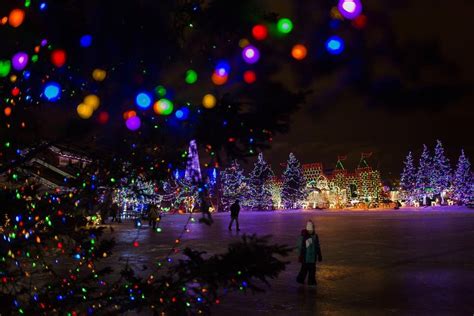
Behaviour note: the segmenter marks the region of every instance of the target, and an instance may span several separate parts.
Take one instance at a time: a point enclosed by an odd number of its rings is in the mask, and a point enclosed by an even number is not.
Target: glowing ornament
[[[80,45],[85,48],[90,47],[92,44],[92,36],[90,35],[83,35],[80,40]]]
[[[9,107],[6,107],[4,110],[5,117],[6,116],[10,116],[12,111],[13,110]]]
[[[144,109],[146,109],[150,107],[151,103],[151,97],[146,93],[139,93],[136,97],[136,104],[140,107]]]
[[[154,103],[153,109],[156,114],[163,115],[168,115],[172,113],[174,108],[173,103],[169,100],[164,98]]]
[[[126,126],[129,130],[134,131],[138,130],[139,129],[141,125],[141,121],[139,117],[137,116],[132,116],[126,120]]]
[[[197,80],[198,77],[196,71],[190,69],[186,71],[185,80],[186,83],[189,84],[194,84]]]
[[[11,66],[11,62],[8,60],[0,60],[0,77],[3,77],[1,78],[8,76],[9,72],[10,74]]]
[[[14,87],[11,92],[12,96],[13,96],[15,97],[19,95],[20,91],[20,89],[18,87]]]
[[[293,28],[293,24],[291,20],[287,18],[282,18],[278,20],[277,24],[277,28],[279,32],[283,34],[287,34],[291,32]]]
[[[243,76],[244,80],[247,84],[251,84],[255,82],[256,80],[256,75],[254,71],[248,70],[244,72]]]
[[[15,28],[20,26],[23,22],[24,21],[25,13],[23,10],[19,9],[15,9],[11,11],[8,18],[8,21],[11,26]]]
[[[98,96],[92,94],[85,97],[83,103],[89,105],[94,111],[98,108],[100,104],[100,100]]]
[[[252,64],[256,63],[259,59],[260,58],[260,54],[257,48],[251,45],[249,45],[245,47],[242,52],[242,56],[245,62]]]
[[[202,103],[205,108],[210,109],[214,108],[216,105],[217,101],[214,95],[210,94],[206,94],[203,98]]]
[[[292,57],[296,59],[297,60],[301,60],[305,58],[307,54],[307,49],[304,45],[300,44],[296,44],[292,49],[291,53]]]
[[[83,103],[82,103],[78,105],[76,110],[77,110],[78,115],[83,119],[88,119],[92,116],[94,111],[92,107],[90,105]]]
[[[58,83],[54,82],[49,82],[45,87],[43,93],[47,100],[52,101],[56,101],[60,96],[61,91],[60,86]]]
[[[331,54],[336,55],[341,54],[344,49],[344,42],[341,37],[335,36],[331,36],[326,43],[326,47],[327,51]]]
[[[184,120],[188,118],[189,114],[189,109],[185,107],[182,107],[182,108],[176,111],[175,114],[176,118],[180,120]]]
[[[98,116],[98,120],[100,124],[106,124],[108,122],[109,118],[109,114],[106,112],[100,112]]]
[[[92,73],[92,75],[93,79],[99,82],[103,81],[106,77],[107,73],[105,70],[101,69],[94,69]]]
[[[20,71],[24,69],[27,65],[28,63],[28,56],[27,54],[23,52],[19,52],[12,57],[12,64],[14,69]]]
[[[267,37],[268,33],[268,30],[266,26],[264,25],[258,24],[260,25],[255,25],[252,29],[252,33],[253,37],[257,40],[263,40]]]
[[[65,51],[60,49],[55,49],[51,54],[51,61],[53,64],[54,65],[59,68],[63,66],[66,62],[66,53]]]
[[[222,85],[226,83],[227,82],[228,76],[226,75],[220,75],[216,72],[214,72],[211,78],[212,82],[216,85]]]
[[[360,1],[361,0],[339,0],[338,7],[338,9],[342,16],[345,18],[352,20],[354,19],[361,14],[362,10],[362,5]]]

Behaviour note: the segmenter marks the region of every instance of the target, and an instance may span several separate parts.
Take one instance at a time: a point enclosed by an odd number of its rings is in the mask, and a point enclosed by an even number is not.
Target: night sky
[[[272,150],[265,151],[267,158],[275,167],[287,158],[288,152],[293,151],[303,163],[318,161],[323,162],[326,168],[333,168],[338,155],[347,155],[346,168],[355,168],[362,152],[374,152],[369,162],[380,169],[386,178],[398,177],[402,167],[402,162],[408,151],[413,150],[418,160],[424,142],[433,149],[437,138],[441,140],[452,163],[457,160],[462,147],[471,160],[474,154],[473,134],[474,112],[473,108],[474,38],[469,35],[473,27],[472,16],[474,2],[461,0],[447,1],[420,0],[414,1],[385,1],[365,0],[364,9],[368,17],[368,23],[363,33],[363,42],[371,52],[359,60],[360,64],[354,66],[360,73],[360,84],[355,89],[346,72],[332,78],[321,78],[315,69],[308,84],[313,91],[306,103],[292,118],[290,133],[276,137]],[[307,14],[311,1],[299,1],[291,8],[281,5],[280,10],[287,10],[296,16]]]
[[[206,91],[222,96],[228,91],[238,100],[250,96],[260,108],[250,115],[228,111],[222,106],[207,112],[206,117],[196,115],[183,124],[160,117],[150,119],[161,124],[159,143],[165,141],[184,149],[190,138],[196,137],[200,145],[211,143],[225,151],[232,147],[227,141],[238,134],[241,121],[280,132],[273,136],[272,147],[264,150],[265,156],[278,174],[291,151],[304,163],[322,162],[326,168],[333,168],[338,156],[348,156],[344,163],[347,169],[355,168],[362,152],[373,154],[368,163],[382,171],[384,178],[397,178],[400,172],[403,160],[409,150],[414,151],[416,161],[424,143],[433,148],[437,138],[441,140],[453,166],[462,148],[471,159],[474,155],[472,136],[473,109],[474,40],[471,35],[474,2],[459,0],[447,1],[425,0],[366,0],[362,1],[367,22],[364,28],[355,30],[348,21],[331,21],[329,10],[338,2],[333,0],[265,1],[216,1],[214,9],[198,17],[195,29],[186,32],[189,42],[182,47],[173,32],[176,21],[170,18],[175,2],[142,0],[137,2],[91,1],[51,1],[45,13],[32,11],[24,25],[17,30],[0,29],[5,44],[0,57],[5,58],[26,47],[39,36],[47,35],[50,41],[67,50],[70,67],[50,70],[49,62],[40,63],[29,82],[53,79],[60,82],[69,95],[61,100],[61,106],[39,102],[34,114],[39,121],[31,135],[44,135],[50,138],[64,130],[77,132],[82,142],[96,146],[115,144],[123,145],[122,136],[127,134],[122,117],[123,112],[135,108],[134,95],[142,89],[152,90],[158,84],[164,84],[180,106],[189,100],[198,104]],[[278,17],[290,17],[296,26],[289,36],[282,38],[275,37],[260,45],[263,58],[255,67],[259,79],[251,88],[232,78],[226,86],[214,87],[209,79],[216,62],[223,56],[227,56],[238,75],[246,69],[240,57],[239,39],[250,36],[251,26],[274,14]],[[108,111],[111,118],[108,125],[96,127],[91,121],[70,128],[69,118],[78,119],[74,108],[87,93],[97,93],[102,99],[101,111]],[[330,35],[338,35],[345,39],[346,50],[339,56],[329,56],[323,45]],[[300,42],[308,47],[308,58],[298,62],[289,56],[292,46]],[[183,82],[183,72],[192,67],[197,69],[202,79],[191,87]],[[109,71],[105,83],[90,82],[90,73],[97,66]],[[93,35],[93,46],[86,50],[78,47],[78,38],[89,33]],[[306,93],[306,101],[299,105],[292,93]],[[13,86],[1,82],[0,87],[7,95]],[[40,94],[42,87],[31,85],[32,93]],[[15,110],[12,119],[23,120],[20,111]],[[244,166],[250,168],[255,157],[247,158]],[[1,8],[5,13],[16,5],[12,3]],[[233,130],[222,125],[228,118]],[[248,134],[236,136],[248,142]],[[202,155],[203,162],[213,159]],[[272,94],[278,88],[282,96]],[[285,132],[289,117],[289,131]]]

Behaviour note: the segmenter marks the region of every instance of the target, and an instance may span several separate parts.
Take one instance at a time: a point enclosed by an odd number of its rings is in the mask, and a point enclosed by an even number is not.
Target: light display
[[[453,198],[459,202],[464,204],[474,199],[474,180],[470,168],[471,164],[465,154],[463,149],[459,158],[457,164],[456,170],[454,174],[453,183]]]
[[[293,153],[290,153],[286,168],[283,174],[283,183],[281,197],[285,208],[290,209],[295,209],[300,208],[303,202],[306,198],[306,182],[299,162],[296,158]]]
[[[240,166],[235,159],[226,169],[224,169],[220,176],[221,204],[220,210],[226,211],[230,211],[230,206],[237,199],[241,200],[245,195],[246,186],[245,185],[245,177],[242,170]]]
[[[242,204],[244,206],[249,208],[253,210],[268,210],[273,208],[272,194],[270,190],[271,180],[274,175],[270,165],[264,160],[262,153],[259,153],[258,158],[254,165],[254,168],[250,174],[247,180],[247,184],[246,197]]]
[[[404,163],[404,167],[403,171],[401,175],[400,184],[402,192],[402,196],[407,200],[407,204],[411,205],[416,198],[417,197],[413,195],[416,187],[416,170],[413,161],[411,150],[407,156]]]

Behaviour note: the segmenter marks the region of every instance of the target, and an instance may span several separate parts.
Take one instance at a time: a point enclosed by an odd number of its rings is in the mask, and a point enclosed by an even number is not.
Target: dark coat
[[[303,263],[315,263],[318,261],[322,261],[322,257],[318,234],[317,236],[314,232],[310,234],[305,228],[301,233],[301,236],[299,237],[297,245],[299,257],[299,261]],[[310,239],[312,240],[308,242],[309,246],[306,246],[306,241]]]
[[[237,218],[239,214],[240,210],[240,206],[239,204],[234,202],[231,206],[230,209],[232,219],[233,218]]]

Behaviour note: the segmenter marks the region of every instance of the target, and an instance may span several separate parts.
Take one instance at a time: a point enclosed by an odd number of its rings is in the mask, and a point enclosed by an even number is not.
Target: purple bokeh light
[[[251,45],[249,45],[245,47],[242,52],[242,56],[246,63],[253,64],[255,63],[259,60],[260,56],[260,54],[257,48]]]
[[[24,69],[27,65],[28,63],[28,56],[27,54],[23,52],[19,52],[12,57],[12,64],[14,69],[20,71]]]
[[[139,129],[141,125],[141,121],[139,117],[137,116],[132,116],[126,120],[126,125],[129,130],[134,131],[138,130]]]
[[[339,12],[340,12],[343,17],[351,20],[354,19],[360,15],[362,11],[362,5],[360,1],[361,0],[339,0],[338,7]]]

